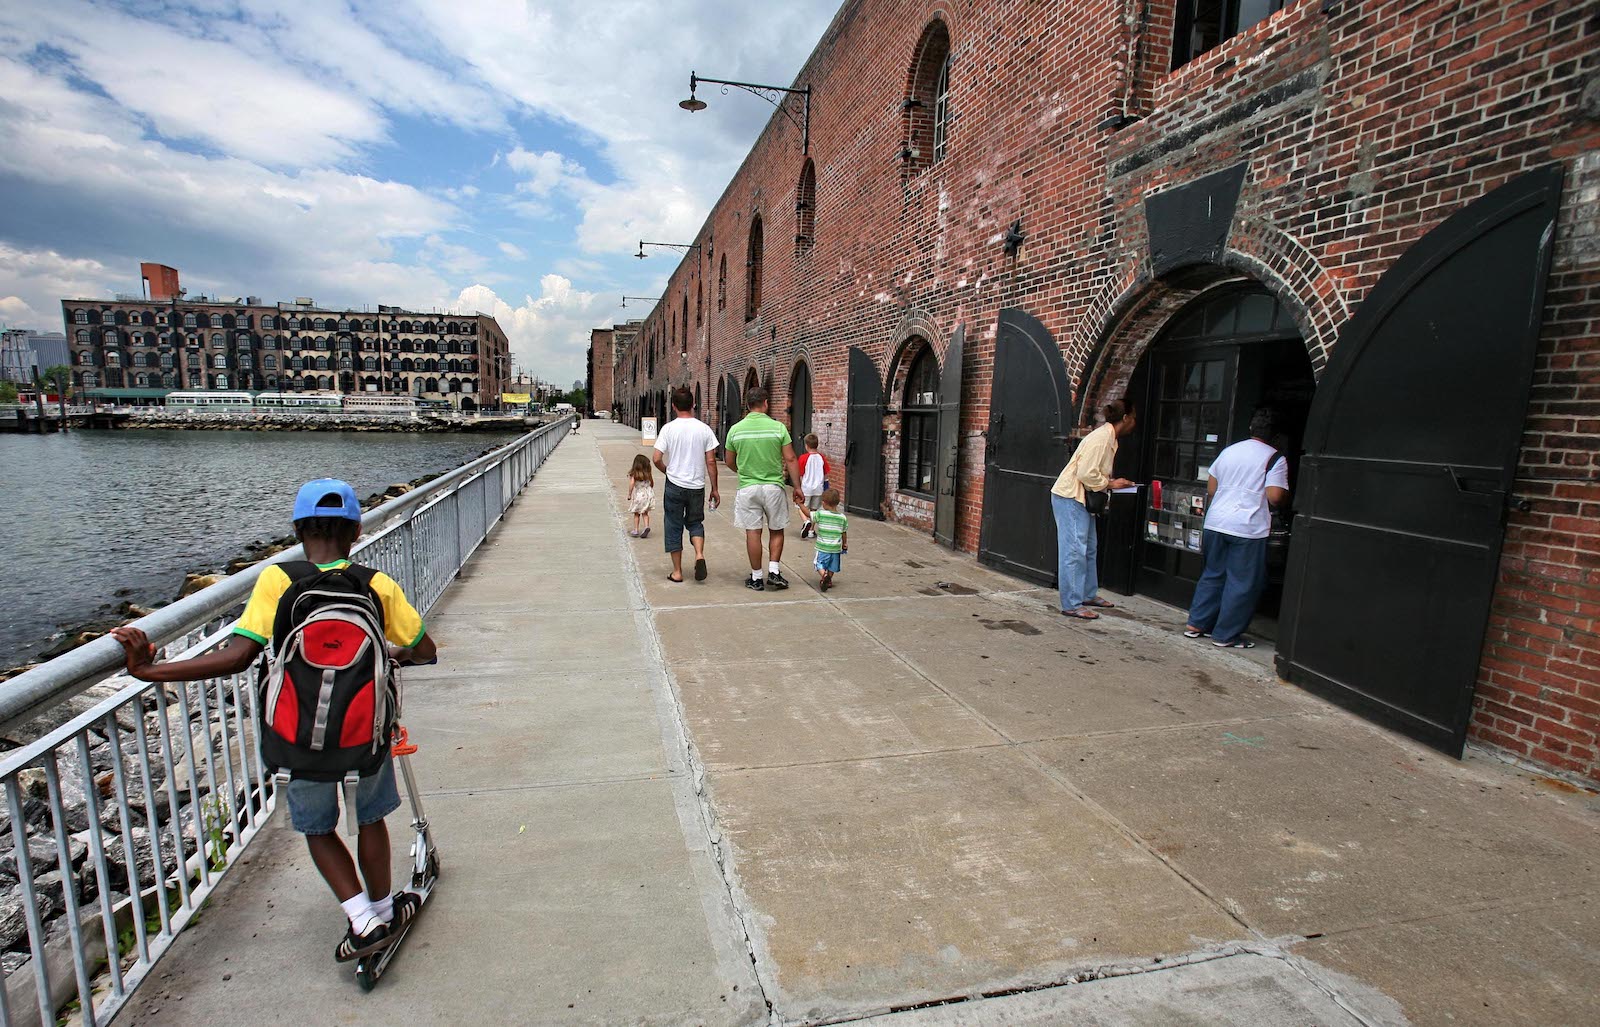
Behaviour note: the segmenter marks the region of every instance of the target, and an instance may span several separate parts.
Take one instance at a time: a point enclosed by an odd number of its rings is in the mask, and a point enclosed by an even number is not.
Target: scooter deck
[[[420,899],[416,913],[393,941],[382,949],[358,960],[355,967],[357,981],[364,991],[371,991],[420,919],[439,878],[440,861],[423,808],[406,749],[397,747],[396,758],[412,809],[412,824],[415,834],[411,848],[412,872],[408,889]]]

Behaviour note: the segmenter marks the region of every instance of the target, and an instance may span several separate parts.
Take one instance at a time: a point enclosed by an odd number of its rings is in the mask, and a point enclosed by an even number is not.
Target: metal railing
[[[75,1003],[85,1025],[109,1022],[266,822],[276,805],[272,776],[260,759],[256,738],[257,692],[251,671],[204,681],[158,685],[126,677],[120,644],[104,636],[0,685],[0,729],[10,730],[97,686],[107,694],[0,761],[0,953],[7,971],[0,989],[0,1025],[53,1024],[63,1006]],[[394,577],[424,616],[571,427],[564,420],[540,428],[367,514],[353,557]],[[265,566],[303,557],[298,546],[135,621],[169,656],[197,654],[222,643]],[[26,961],[20,947],[25,922]]]

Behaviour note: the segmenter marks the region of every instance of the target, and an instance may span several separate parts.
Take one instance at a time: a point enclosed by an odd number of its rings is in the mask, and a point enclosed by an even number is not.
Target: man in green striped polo
[[[767,416],[767,391],[757,386],[746,394],[747,415],[730,429],[725,444],[727,466],[738,473],[739,483],[734,509],[734,525],[745,530],[751,574],[745,585],[755,591],[789,588],[789,583],[781,573],[781,559],[784,546],[784,530],[788,521],[791,495],[795,505],[804,501],[799,485],[801,478],[787,427]],[[764,527],[768,532],[768,565],[763,579],[761,534]]]

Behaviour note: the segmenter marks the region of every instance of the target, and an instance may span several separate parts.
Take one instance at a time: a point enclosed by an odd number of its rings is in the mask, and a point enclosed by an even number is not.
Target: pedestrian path
[[[443,858],[442,882],[412,937],[376,990],[364,995],[331,955],[343,929],[338,910],[281,813],[123,1015],[129,1023],[550,1023],[739,1024],[764,1022],[767,1015],[725,887],[711,858],[658,655],[592,435],[585,432],[564,440],[431,617],[429,626],[440,644],[440,665],[405,672],[405,720],[422,751],[413,759]],[[397,867],[404,862],[405,818],[390,817]]]
[[[142,1023],[462,1022],[680,1024],[1211,1024],[1570,1023],[1588,1020],[1600,981],[1600,814],[1592,797],[1476,756],[1461,764],[1410,744],[1278,682],[1259,662],[1181,639],[1181,613],[1136,602],[1089,626],[1053,614],[1053,594],[991,572],[906,528],[852,517],[850,551],[834,592],[818,593],[808,543],[789,537],[786,592],[749,592],[742,534],[731,527],[732,476],[724,472],[724,506],[708,518],[709,580],[668,583],[658,505],[651,539],[628,539],[619,495],[640,439],[630,428],[589,422],[559,448],[432,616],[442,664],[408,674],[406,712],[445,867],[437,898],[378,990],[364,996],[330,958],[342,926],[297,837],[277,822],[131,1004],[125,1020]]]
[[[633,543],[690,736],[706,769],[706,791],[767,998],[789,1020],[841,1020],[910,1006],[1020,991],[1031,997],[939,1006],[913,1022],[1566,1023],[1587,1021],[1600,995],[1600,814],[1593,797],[1478,756],[1458,763],[1372,726],[1278,681],[1260,661],[1181,638],[1182,612],[1135,600],[1092,625],[1059,617],[1053,590],[1028,588],[905,528],[852,516],[850,551],[834,591],[818,593],[808,545],[790,536],[783,593],[746,591],[742,535],[729,522],[734,482],[723,472],[723,509],[708,518],[709,581],[671,584],[657,539]],[[606,437],[608,475],[619,483],[639,440]],[[1104,1008],[1072,981],[1129,972]]]

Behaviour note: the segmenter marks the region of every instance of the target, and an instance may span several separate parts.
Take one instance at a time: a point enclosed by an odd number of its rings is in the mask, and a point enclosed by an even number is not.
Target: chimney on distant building
[[[153,301],[180,298],[179,274],[177,269],[161,264],[141,261],[140,270],[147,298]]]

